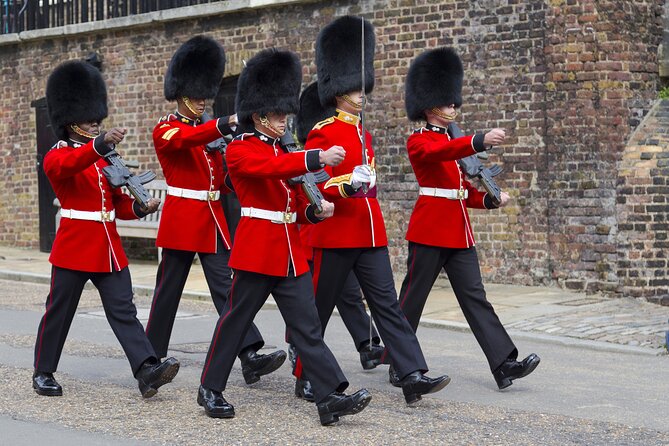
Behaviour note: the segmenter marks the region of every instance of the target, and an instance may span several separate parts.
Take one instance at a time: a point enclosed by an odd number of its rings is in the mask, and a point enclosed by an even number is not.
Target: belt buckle
[[[465,190],[464,188],[460,188],[457,192],[457,199],[461,200],[464,199],[465,199]]]
[[[105,210],[101,211],[101,221],[106,222],[111,222],[111,215],[110,211],[103,211]]]
[[[214,201],[216,200],[215,195],[216,197],[216,191],[209,191],[208,194],[209,201]]]
[[[290,212],[284,212],[283,211],[282,216],[283,223],[292,223],[292,213]]]

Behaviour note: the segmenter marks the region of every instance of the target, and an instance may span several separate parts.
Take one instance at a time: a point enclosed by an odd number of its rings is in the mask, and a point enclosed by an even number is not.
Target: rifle
[[[125,186],[140,205],[142,209],[148,208],[148,202],[152,197],[142,185],[145,184],[156,178],[156,174],[150,171],[146,171],[138,175],[133,174],[129,169],[114,147],[110,152],[105,155],[104,158],[110,166],[105,166],[102,170],[110,185],[115,188]]]
[[[310,203],[316,207],[318,213],[322,212],[323,210],[321,202],[325,199],[317,186],[318,183],[329,180],[329,175],[323,169],[315,174],[313,172],[309,172],[289,180],[290,184],[301,184],[304,191]],[[286,131],[280,139],[280,145],[289,153],[300,151],[292,135],[289,131]]]
[[[495,205],[498,206],[501,204],[501,190],[493,178],[501,173],[503,169],[500,165],[494,165],[489,168],[484,167],[476,154],[457,160],[460,166],[469,178],[478,178],[484,188],[490,195]],[[458,138],[466,135],[464,133],[455,122],[451,122],[448,127],[448,132],[452,138]]]

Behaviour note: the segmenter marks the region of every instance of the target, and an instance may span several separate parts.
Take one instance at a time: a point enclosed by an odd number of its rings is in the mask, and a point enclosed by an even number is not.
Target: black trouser
[[[224,391],[236,355],[242,342],[242,337],[249,328],[253,319],[271,293],[291,334],[291,339],[303,361],[303,366],[311,381],[316,402],[323,400],[326,396],[335,391],[342,391],[349,385],[333,355],[323,340],[317,312],[314,303],[311,273],[306,273],[300,276],[278,277],[244,271],[235,271],[230,295],[229,304],[219,318],[206,359],[202,375],[201,382],[204,387],[218,391]]]
[[[488,360],[490,368],[494,371],[498,367],[508,358],[516,359],[518,352],[487,298],[482,281],[478,257],[475,247],[461,249],[436,247],[410,242],[407,264],[407,273],[400,292],[400,305],[413,330],[417,329],[426,301],[434,283],[442,269],[446,272],[457,300],[470,327]]]
[[[379,336],[376,329],[373,325],[363,303],[361,289],[354,273],[350,272],[344,284],[341,295],[336,304],[340,316],[352,338],[358,351],[370,341],[377,344],[380,342]],[[371,327],[371,339],[370,336],[370,325]]]
[[[327,249],[316,250],[314,269],[314,278],[317,309],[324,332],[335,305],[340,297],[346,279],[352,270],[355,273],[366,299],[376,325],[383,341],[390,354],[399,376],[403,377],[417,370],[425,372],[428,368],[414,331],[403,316],[398,302],[387,247],[373,248]]]
[[[354,342],[356,350],[360,351],[363,346],[367,345],[370,341],[376,344],[380,344],[380,339],[376,329],[372,323],[370,316],[367,313],[364,305],[362,301],[362,296],[359,283],[352,271],[348,276],[344,285],[341,296],[336,305],[341,317]],[[291,344],[289,331],[287,329],[286,334],[286,341]],[[309,261],[309,266],[313,273],[313,262]],[[371,339],[370,336],[370,326],[371,328]]]
[[[166,356],[173,327],[178,307],[195,254],[195,252],[167,249],[163,249],[161,261],[158,268],[156,283],[152,305],[146,328],[146,333],[158,356],[162,358]],[[219,315],[225,307],[228,297],[232,280],[232,273],[228,265],[230,253],[223,245],[219,234],[216,254],[198,253],[200,260],[213,302]],[[264,341],[257,327],[253,324],[242,342],[241,349],[252,348],[255,352],[264,346]]]
[[[36,341],[34,366],[37,371],[51,373],[56,371],[63,347],[78,305],[85,283],[90,279],[99,292],[107,320],[123,349],[130,363],[134,376],[146,359],[156,358],[154,351],[144,332],[143,328],[136,316],[137,312],[134,304],[130,273],[127,267],[118,272],[104,273],[92,273],[61,268],[52,266],[51,287],[46,302],[46,311],[40,322]]]

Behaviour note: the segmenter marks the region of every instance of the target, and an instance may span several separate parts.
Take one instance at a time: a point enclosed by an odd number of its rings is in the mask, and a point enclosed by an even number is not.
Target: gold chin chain
[[[189,97],[183,96],[182,95],[182,100],[184,104],[193,115],[197,117],[201,117],[203,113],[200,113],[195,110],[191,102]]]
[[[362,105],[352,100],[348,94],[343,94],[345,95],[340,96],[344,101],[357,110],[361,110],[362,109]]]
[[[263,116],[259,117],[260,124],[267,128],[274,132],[277,136],[282,137],[285,133],[285,129],[283,132],[279,130],[270,123],[266,116]]]
[[[451,114],[447,114],[443,112],[442,112],[439,108],[435,107],[431,109],[431,112],[441,118],[449,121],[453,121],[457,116],[458,112],[456,111],[455,111]]]
[[[70,127],[72,131],[79,135],[89,139],[93,139],[97,137],[99,135],[93,134],[82,129],[77,125],[75,124],[71,124]]]

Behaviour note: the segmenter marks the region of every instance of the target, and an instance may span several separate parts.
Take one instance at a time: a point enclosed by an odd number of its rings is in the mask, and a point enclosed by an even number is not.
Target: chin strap
[[[189,97],[183,96],[182,95],[182,100],[184,104],[192,114],[198,118],[202,117],[202,113],[197,112],[194,108],[191,102]]]
[[[69,126],[72,131],[81,136],[89,139],[93,139],[97,137],[99,135],[93,134],[82,129],[76,124],[72,124]]]
[[[262,116],[258,118],[261,124],[261,125],[267,128],[272,131],[279,137],[283,136],[285,133],[285,129],[283,132],[278,129],[272,125],[270,121],[268,120],[266,116]]]
[[[454,121],[457,116],[457,111],[455,111],[451,114],[447,114],[443,112],[438,108],[437,107],[433,107],[430,111],[437,116],[441,118],[450,121]]]

